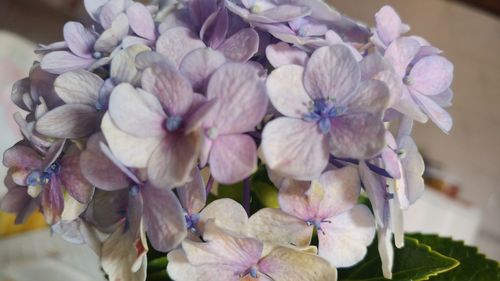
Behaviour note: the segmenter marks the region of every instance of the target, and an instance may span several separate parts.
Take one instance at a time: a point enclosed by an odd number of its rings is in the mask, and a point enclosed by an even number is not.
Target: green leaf
[[[455,241],[450,238],[445,238],[434,235],[420,234],[416,233],[407,235],[429,246],[434,250],[459,261],[460,265],[453,270],[429,279],[432,281],[438,281],[442,280],[451,281],[485,281],[500,280],[500,268],[498,262],[488,259],[482,254],[478,252],[477,248],[465,245],[463,241]]]
[[[427,280],[432,276],[451,270],[459,264],[457,260],[445,256],[433,250],[428,246],[415,239],[407,237],[405,240],[405,247],[401,249],[396,249],[395,252],[393,272],[393,280],[398,281],[412,281]],[[385,280],[382,274],[381,263],[377,248],[377,240],[369,248],[366,256],[364,260],[355,266],[347,269],[338,269],[339,275],[339,280],[346,281],[380,281]]]
[[[278,195],[278,191],[276,187],[267,183],[258,181],[254,181],[252,185],[253,192],[257,198],[261,203],[264,207],[275,208],[279,208]]]
[[[164,255],[163,257],[152,259],[148,259],[147,272],[147,281],[169,281],[171,280],[168,276],[166,269],[168,262],[167,258]]]

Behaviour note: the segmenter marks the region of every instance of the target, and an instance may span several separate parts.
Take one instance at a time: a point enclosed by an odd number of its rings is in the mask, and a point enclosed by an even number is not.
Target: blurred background
[[[420,231],[439,234],[466,241],[470,245],[475,245],[490,258],[500,260],[500,56],[500,0],[466,0],[462,1],[430,0],[329,0],[338,10],[371,26],[375,23],[372,15],[384,4],[391,4],[412,28],[410,33],[422,36],[444,51],[444,55],[455,64],[455,79],[452,87],[455,93],[454,104],[450,111],[454,119],[454,126],[449,136],[444,134],[432,124],[416,125],[414,136],[427,163],[426,180],[428,188],[423,198],[405,214],[406,231]],[[27,75],[32,62],[37,57],[32,53],[37,43],[47,44],[62,39],[62,26],[67,21],[81,19],[84,11],[81,0],[0,0],[0,151],[4,151],[20,138],[11,116],[16,110],[10,103],[10,91],[13,83]],[[13,280],[102,280],[96,257],[84,247],[73,246],[56,237],[52,238],[40,218],[35,216],[24,226],[13,226],[13,217],[0,213],[0,281]],[[39,275],[49,269],[54,270],[47,276]],[[1,168],[0,177],[4,177],[6,170]],[[0,197],[6,189],[0,185]],[[63,261],[68,267],[56,266]],[[31,263],[27,268],[24,263]]]

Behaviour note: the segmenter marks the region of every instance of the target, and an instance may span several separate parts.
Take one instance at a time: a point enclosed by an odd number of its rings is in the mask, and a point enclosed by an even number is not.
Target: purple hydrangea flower
[[[273,71],[267,81],[268,94],[273,105],[284,117],[280,117],[268,123],[263,131],[261,153],[263,159],[270,168],[281,174],[294,178],[312,178],[320,174],[326,167],[330,153],[340,157],[369,158],[383,149],[385,128],[382,122],[382,115],[388,103],[388,90],[386,85],[379,81],[371,80],[360,83],[360,67],[347,47],[339,45],[329,47],[322,47],[314,52],[305,67],[294,65],[283,66]]]

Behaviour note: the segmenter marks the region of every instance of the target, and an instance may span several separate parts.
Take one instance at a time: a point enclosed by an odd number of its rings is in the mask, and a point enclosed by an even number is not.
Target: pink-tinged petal
[[[95,61],[93,58],[83,58],[76,56],[71,53],[67,51],[57,51],[46,54],[41,61],[41,65],[42,69],[50,73],[57,74],[61,74],[69,71],[81,69],[86,69],[93,65]]]
[[[142,181],[138,179],[138,176],[134,173],[136,172],[132,170],[127,167],[121,162],[117,159],[107,145],[102,142],[99,145],[99,146],[101,150],[109,160],[111,160],[116,167],[130,179],[130,180],[138,185],[142,185]]]
[[[278,23],[291,21],[298,18],[311,14],[311,9],[306,6],[299,6],[283,4],[270,9],[268,9],[262,12],[248,15],[249,20],[254,21],[261,23]]]
[[[400,37],[401,34],[409,31],[409,27],[402,23],[401,19],[394,9],[389,6],[383,6],[375,15],[377,30],[377,34],[382,41],[387,47],[390,43]]]
[[[305,181],[285,180],[280,187],[279,195],[278,199],[279,199],[280,208],[285,212],[300,219],[305,222],[311,220],[316,215],[316,211],[309,203],[308,197],[306,193],[310,187],[310,182]]]
[[[205,97],[199,94],[195,94],[193,101],[194,101],[188,114],[189,117],[186,119],[185,124],[184,132],[187,134],[197,131],[202,125],[205,119],[216,106],[216,99],[208,100],[207,102]]]
[[[426,96],[418,93],[412,93],[416,101],[420,106],[420,107],[435,124],[444,132],[448,134],[451,129],[453,125],[453,120],[450,114],[433,101],[433,100]]]
[[[129,185],[129,181],[126,175],[117,167],[114,164],[102,151],[100,147],[100,143],[105,141],[104,135],[101,133],[96,133],[90,137],[87,143],[85,151],[82,152],[80,158],[80,165],[83,176],[92,184],[101,189],[108,191],[112,191],[122,189]]]
[[[97,38],[96,34],[89,30],[84,27],[81,23],[75,22],[69,22],[64,25],[63,32],[65,41],[67,44],[69,49],[76,55],[83,58],[92,58],[94,44]]]
[[[31,172],[32,171],[21,168],[20,169],[16,169],[12,172],[11,177],[12,181],[16,184],[15,185],[23,186],[27,186],[27,178]]]
[[[214,72],[227,61],[223,54],[218,51],[214,50],[210,48],[201,48],[196,50],[195,50],[185,56],[181,63],[179,67],[180,71],[188,78],[191,83],[194,90],[202,92],[205,92],[206,87],[209,79],[213,72]]]
[[[454,95],[452,90],[450,89],[448,89],[443,92],[437,95],[430,97],[432,100],[440,106],[444,108],[450,107],[452,104],[453,95]]]
[[[394,101],[391,107],[411,119],[419,122],[424,123],[428,121],[428,118],[424,112],[420,109],[419,105],[415,102],[406,86],[403,86],[400,97]]]
[[[250,235],[260,240],[274,244],[287,246],[291,245],[299,247],[306,247],[310,245],[313,231],[313,226],[309,225],[304,221],[288,214],[279,209],[265,208],[260,210],[249,218],[249,227]]]
[[[227,9],[218,9],[210,15],[204,22],[200,30],[200,38],[206,42],[209,47],[213,49],[217,49],[225,39],[228,31],[229,17]]]
[[[392,67],[384,57],[377,52],[366,55],[360,63],[361,75],[361,80],[363,81],[372,79],[374,76],[383,71],[392,70]],[[399,80],[402,79],[398,76]]]
[[[382,269],[384,278],[388,279],[392,279],[392,271],[394,260],[394,250],[392,242],[392,234],[388,227],[383,229],[378,229],[377,231],[378,249],[380,257],[382,264]]]
[[[240,203],[228,198],[224,198],[222,199],[217,199],[206,206],[200,213],[199,222],[197,226],[201,233],[205,233],[205,225],[210,221],[214,221],[216,226],[226,231],[246,236],[248,231],[248,217],[246,212]]]
[[[285,176],[302,179],[311,179],[320,174],[327,167],[329,153],[328,150],[328,139],[318,129],[316,124],[296,119],[281,117],[270,122],[266,125],[262,134],[261,152],[261,156],[263,160],[269,168]]]
[[[357,91],[338,100],[340,104],[346,105],[347,109],[347,114],[364,112],[362,113],[370,113],[374,115],[374,119],[381,115],[388,105],[390,96],[388,88],[385,83],[377,80],[369,80],[361,83],[358,87]]]
[[[189,109],[193,100],[193,92],[192,87],[188,79],[181,74],[177,69],[167,64],[156,64],[145,70],[142,76],[142,87],[147,91],[151,93],[157,97],[168,116],[175,116],[182,117]]]
[[[118,160],[128,167],[142,168],[146,168],[150,157],[163,138],[159,137],[153,137],[143,138],[135,137],[122,131],[114,124],[109,116],[107,112],[102,119],[101,127],[102,131],[111,150]]]
[[[330,152],[337,157],[341,157],[361,159],[368,159],[379,153],[385,147],[385,134],[386,128],[378,115],[366,113],[354,113],[341,116],[332,120],[331,124],[330,139]]]
[[[352,93],[356,88],[360,80],[361,72],[357,62],[348,48],[342,45],[337,45],[319,48],[312,54],[306,66],[304,76],[304,84],[308,93],[313,99],[324,98],[342,98]]]
[[[198,168],[194,168],[191,174],[191,180],[184,186],[180,187],[176,189],[181,205],[188,214],[196,214],[202,210],[206,203],[206,191],[204,182],[199,169]]]
[[[280,113],[286,116],[301,118],[310,110],[308,108],[312,102],[305,89],[302,80],[304,69],[302,66],[294,65],[286,65],[274,70],[268,77],[266,83],[267,93],[272,104]]]
[[[208,85],[207,94],[207,99],[216,99],[216,107],[207,118],[205,123],[207,127],[215,127],[219,134],[236,133],[241,133],[254,130],[254,128],[263,118],[267,110],[267,98],[263,79],[259,76],[258,69],[250,65],[238,63],[228,63],[219,68],[212,76]]]
[[[124,189],[112,192],[104,191],[97,189],[94,195],[93,199],[88,208],[92,211],[93,218],[98,228],[106,230],[114,226],[118,222],[126,216],[127,210],[129,195],[128,189]]]
[[[398,75],[392,70],[386,70],[380,72],[373,76],[373,79],[384,82],[388,88],[389,90],[389,96],[388,103],[389,107],[395,104],[401,98],[404,86],[402,81]]]
[[[41,204],[42,212],[48,225],[52,225],[60,221],[62,212],[64,207],[63,191],[61,187],[61,183],[58,177],[54,174],[50,179],[50,185],[46,186],[40,196],[41,198]]]
[[[204,235],[203,236],[205,243],[193,242],[189,240],[185,240],[182,244],[184,250],[190,263],[196,266],[211,263],[213,264],[228,265],[232,267],[234,273],[242,273],[258,262],[261,256],[263,248],[263,243],[253,238],[246,238],[233,235],[217,227],[213,220],[207,222]]]
[[[135,3],[128,7],[126,12],[129,19],[131,29],[138,35],[142,37],[153,41],[156,39],[155,24],[150,12],[143,4],[139,3]]]
[[[359,168],[360,176],[373,209],[377,225],[381,227],[387,227],[388,222],[389,210],[388,208],[386,183],[385,179],[378,175],[372,172],[368,167],[364,160],[359,162]]]
[[[185,220],[181,206],[177,198],[171,189],[160,189],[148,184],[146,184],[141,191],[143,195],[144,205],[144,222],[147,235],[154,249],[163,252],[167,252],[177,247],[185,237],[187,233]]]
[[[66,104],[75,103],[86,104],[90,106],[95,106],[98,98],[99,91],[103,84],[103,80],[95,74],[84,70],[77,70],[60,75],[54,82],[54,87],[57,94]]]
[[[161,35],[158,39],[156,46],[158,52],[163,55],[175,62],[178,66],[184,57],[190,52],[196,49],[205,47],[205,45],[190,29],[183,27],[176,27],[168,30]]]
[[[107,274],[110,281],[146,281],[146,267],[147,260],[144,255],[147,249],[144,249],[141,239],[132,235],[125,227],[125,222],[121,222],[119,227],[105,240],[102,246],[101,254],[100,258],[103,271]],[[135,268],[137,263],[139,264],[139,268]]]
[[[109,0],[84,0],[84,6],[86,10],[89,15],[93,20],[97,20],[99,13],[99,12],[102,7]]]
[[[361,188],[361,184],[358,172],[356,168],[351,166],[347,166],[338,170],[331,170],[324,173],[316,180],[313,180],[310,187],[306,193],[311,208],[316,211],[316,219],[326,219],[342,213],[352,208],[357,203]]]
[[[110,28],[111,27],[114,20],[114,19],[124,12],[126,7],[126,0],[110,0],[105,4],[104,4],[100,10],[99,17],[99,22],[105,30]]]
[[[209,264],[194,266],[190,264],[183,250],[181,248],[170,252],[167,257],[168,261],[167,270],[168,276],[174,280],[181,281],[204,280],[238,280],[239,276],[234,272],[230,266]]]
[[[415,91],[423,95],[437,95],[443,92],[449,88],[453,79],[453,64],[442,56],[428,56],[419,60],[414,66],[410,72],[408,78],[411,93]]]
[[[36,130],[40,133],[46,136],[58,138],[79,138],[87,136],[95,132],[98,127],[99,116],[95,108],[91,106],[82,104],[68,104],[56,108],[43,115],[36,123]]]
[[[396,40],[389,45],[384,55],[387,61],[391,64],[398,75],[403,79],[406,75],[406,70],[408,66],[417,54],[420,48],[420,44],[414,39],[407,37],[401,37]]]
[[[80,151],[74,145],[63,157],[60,162],[61,166],[60,174],[59,175],[61,182],[69,194],[80,203],[85,204],[89,203],[92,197],[94,192],[94,188],[84,177],[81,171],[80,162]]]
[[[348,267],[353,265],[362,260],[366,254],[368,245],[372,242],[375,234],[374,218],[367,206],[361,205],[357,205],[356,207],[333,218],[331,223],[328,222],[320,224],[324,232],[318,232],[319,240],[319,256],[329,261],[331,265],[338,267]]]
[[[153,184],[159,188],[172,188],[180,186],[184,184],[189,180],[191,171],[195,167],[198,157],[200,151],[201,139],[199,134],[195,132],[187,135],[167,134],[166,136],[160,143],[151,156],[147,169],[149,179]]]
[[[404,136],[398,140],[399,144],[399,148],[405,152],[405,157],[402,158],[401,161],[403,167],[404,183],[404,190],[406,193],[406,197],[410,204],[416,203],[416,200],[422,196],[425,188],[425,185],[422,177],[424,172],[425,166],[422,156],[421,156],[415,143],[410,136]],[[408,206],[402,206],[404,208]]]
[[[269,45],[266,49],[266,57],[273,67],[277,68],[281,66],[292,64],[301,65],[299,66],[304,66],[308,58],[307,53],[284,42],[278,42],[280,43]]]
[[[216,181],[225,184],[232,184],[240,181],[246,178],[256,171],[257,167],[257,151],[256,144],[250,136],[242,134],[235,134],[233,135],[225,135],[217,137],[214,141],[211,152],[210,151],[209,163],[212,175]]]
[[[160,103],[154,95],[143,91],[140,92],[127,83],[122,83],[116,87],[111,94],[109,104],[109,115],[118,128],[127,133],[137,137],[160,137],[165,134],[164,123],[166,116]]]
[[[325,260],[316,255],[299,251],[286,247],[276,247],[260,261],[258,266],[259,271],[267,275],[270,279],[258,279],[264,281],[269,280],[292,281],[296,280],[311,281],[320,281],[337,280],[337,270],[333,267]]]
[[[161,64],[165,63],[175,68],[176,67],[175,62],[172,61],[163,55],[157,52],[151,51],[146,51],[137,55],[135,59],[135,63],[137,68],[141,70],[145,70],[147,68],[157,64]]]
[[[385,135],[387,146],[382,150],[381,155],[385,170],[395,179],[400,179],[402,171],[401,164],[399,159],[397,149],[398,151],[398,146],[392,134],[388,130]]]
[[[35,150],[30,147],[23,145],[18,144],[6,150],[3,155],[3,166],[10,168],[14,167],[19,168],[40,169],[42,165],[42,161],[41,157]]]
[[[240,62],[244,62],[248,60],[254,56],[258,50],[259,44],[259,37],[257,33],[254,29],[250,28],[246,28],[241,30],[230,37],[223,42],[217,49],[217,50],[221,52],[230,60]]]
[[[99,37],[96,42],[94,46],[95,51],[107,53],[108,52],[112,52],[129,33],[129,22],[128,17],[124,14],[119,14],[113,21],[111,27],[105,30]]]

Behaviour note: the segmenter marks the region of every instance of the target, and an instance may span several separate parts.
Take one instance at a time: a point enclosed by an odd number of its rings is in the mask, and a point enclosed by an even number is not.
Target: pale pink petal
[[[187,234],[185,220],[181,206],[177,198],[171,189],[160,189],[150,185],[146,184],[141,191],[143,195],[144,205],[144,221],[146,232],[150,242],[155,249],[162,252],[167,252],[178,246]]]
[[[274,170],[283,175],[295,178],[304,179],[310,179],[320,174],[327,166],[329,154],[328,147],[328,139],[318,129],[316,124],[296,119],[281,117],[270,122],[266,125],[262,134],[261,155],[263,160],[270,169]]]
[[[308,58],[307,53],[284,42],[278,42],[280,43],[269,45],[266,49],[266,57],[273,67],[277,68],[281,66],[292,64],[301,65],[299,66],[304,66]]]
[[[82,103],[95,107],[98,97],[99,91],[103,84],[103,80],[97,75],[85,70],[75,70],[77,71],[68,72],[61,75],[54,81],[54,87],[57,94],[65,103]]]
[[[113,22],[115,18],[122,14],[125,10],[126,6],[126,0],[108,0],[107,3],[102,6],[100,10],[99,17],[99,22],[102,26],[104,29],[108,29],[112,26],[112,22]]]
[[[57,74],[61,74],[69,71],[81,69],[86,69],[93,65],[95,61],[93,58],[83,58],[76,56],[71,53],[67,51],[57,51],[46,54],[41,61],[41,65],[42,69],[50,73]]]
[[[179,65],[184,57],[190,52],[196,49],[205,47],[205,45],[190,29],[183,27],[174,27],[164,32],[158,39],[156,46],[158,52],[173,61],[178,65]]]
[[[413,93],[413,96],[419,104],[421,108],[429,117],[443,132],[448,133],[451,129],[453,125],[453,120],[450,114],[428,97],[424,95],[416,93]]]
[[[257,150],[255,142],[250,136],[242,134],[236,134],[232,135],[227,135],[219,136],[214,140],[210,154],[209,161],[210,168],[212,175],[216,181],[225,184],[232,184],[241,181],[249,176],[257,170]]]
[[[159,137],[165,135],[164,123],[166,116],[160,103],[157,98],[153,95],[144,91],[140,92],[135,89],[129,84],[124,83],[116,86],[110,96],[109,107],[109,113],[111,118],[118,128],[127,133],[139,137]]]
[[[98,127],[98,121],[99,117],[95,107],[82,104],[68,104],[56,108],[43,115],[36,123],[36,130],[40,133],[47,136],[58,138],[79,138],[87,136],[95,132]]]
[[[243,235],[247,235],[248,227],[248,217],[246,212],[240,203],[228,198],[222,198],[214,201],[207,205],[200,213],[200,220],[197,227],[203,233],[205,228],[205,224],[212,219],[218,227],[227,231]]]
[[[419,42],[414,39],[407,37],[401,37],[396,40],[389,45],[384,55],[387,61],[391,64],[398,75],[403,79],[406,75],[406,70],[408,66],[417,54],[420,48]]]
[[[76,55],[83,58],[92,58],[94,44],[97,38],[96,34],[89,30],[84,27],[81,23],[75,22],[69,22],[64,25],[63,32],[65,41],[72,52]]]
[[[443,92],[449,88],[453,79],[453,64],[443,57],[434,55],[435,56],[428,56],[421,59],[416,63],[410,72],[408,79],[411,93],[415,91],[423,95],[437,95]]]
[[[263,241],[279,245],[291,245],[299,247],[306,247],[310,245],[313,231],[313,226],[309,225],[303,220],[288,214],[279,209],[263,208],[249,218],[249,230],[251,236]]]
[[[305,68],[304,83],[306,89],[308,93],[313,99],[324,98],[341,98],[352,93],[356,88],[361,76],[361,72],[357,62],[348,48],[342,45],[337,45],[319,48],[312,54]]]
[[[399,37],[403,33],[407,32],[409,29],[408,25],[403,24],[399,16],[392,7],[386,5],[379,10],[375,15],[375,17],[377,28],[377,34],[382,41],[386,46]]]
[[[193,266],[189,262],[186,255],[182,249],[178,249],[170,252],[167,257],[168,261],[167,270],[169,277],[177,281],[207,280],[225,280],[238,281],[239,277],[235,271],[234,273],[232,267],[218,264],[216,265],[210,264]]]
[[[266,84],[268,96],[273,106],[281,113],[286,116],[301,118],[309,111],[308,107],[312,104],[312,101],[304,88],[302,81],[304,70],[303,66],[293,65],[286,65],[276,69],[268,76]]]
[[[341,99],[338,99],[339,103],[347,107],[347,111],[346,114],[362,112],[370,113],[374,115],[373,118],[381,118],[381,115],[388,105],[390,97],[389,89],[385,83],[377,80],[370,80],[362,82],[359,86],[357,90],[351,94],[345,96]]]
[[[122,131],[114,124],[109,116],[107,112],[102,119],[101,127],[102,131],[111,150],[118,160],[128,167],[144,168],[146,167],[150,157],[163,138],[155,137],[143,138],[135,137]]]
[[[381,154],[382,160],[384,164],[384,167],[391,176],[396,179],[400,179],[402,171],[401,170],[401,166],[397,151],[398,147],[396,141],[391,133],[387,131],[385,136],[387,145],[382,151]]]
[[[319,256],[330,262],[333,266],[340,267],[348,267],[353,265],[362,260],[366,254],[368,245],[372,242],[375,234],[374,218],[367,206],[359,205],[349,211],[333,218],[331,223],[326,222],[321,225],[324,232],[324,235],[321,231],[318,233],[319,239]]]
[[[150,12],[143,4],[139,3],[134,3],[128,7],[126,12],[129,19],[131,29],[138,35],[142,37],[153,41],[156,39],[155,24]]]
[[[207,127],[215,127],[219,134],[234,133],[240,133],[253,131],[255,126],[262,120],[267,110],[267,98],[263,79],[259,76],[258,69],[250,65],[238,63],[227,63],[218,69],[212,76],[208,85],[207,94],[207,99],[216,99],[216,109],[212,110],[205,123]],[[226,114],[229,112],[233,114]]]
[[[254,29],[250,28],[246,28],[241,30],[225,40],[217,49],[217,50],[221,52],[230,60],[240,62],[244,62],[250,59],[257,53],[259,45],[259,37],[257,33]]]
[[[180,71],[188,78],[192,85],[193,89],[204,92],[207,85],[209,79],[212,73],[226,62],[226,59],[223,54],[217,51],[213,50],[209,48],[201,48],[196,50],[195,50],[185,56],[181,63],[179,67]]]
[[[154,65],[144,71],[142,77],[142,86],[146,91],[151,93],[157,97],[168,116],[183,116],[189,109],[193,100],[193,92],[192,87],[188,79],[185,77],[174,67],[164,63]]]
[[[302,220],[306,222],[314,218],[317,212],[309,203],[308,196],[306,194],[310,187],[310,182],[303,181],[287,180],[280,186],[279,197],[278,196],[280,207],[283,211]]]
[[[188,214],[195,214],[201,211],[205,205],[207,196],[204,182],[199,169],[198,168],[194,168],[191,174],[191,180],[187,184],[176,189],[181,205],[185,209]]]
[[[403,86],[400,97],[394,101],[391,107],[411,119],[419,122],[424,123],[428,121],[428,118],[424,112],[420,109],[419,105],[415,102],[406,86]]]
[[[172,188],[180,186],[186,183],[190,179],[190,174],[196,163],[200,151],[201,139],[198,133],[190,133],[192,134],[185,135],[167,134],[153,153],[148,163],[148,168],[147,170],[149,179],[153,184],[159,188]]]
[[[325,260],[316,255],[299,251],[286,247],[276,247],[260,261],[258,267],[261,272],[273,279],[270,280],[291,281],[299,280],[308,281],[318,281],[337,280],[337,270],[333,267]],[[263,281],[268,279],[258,279]]]

